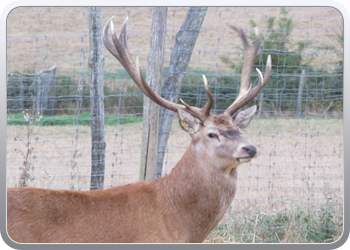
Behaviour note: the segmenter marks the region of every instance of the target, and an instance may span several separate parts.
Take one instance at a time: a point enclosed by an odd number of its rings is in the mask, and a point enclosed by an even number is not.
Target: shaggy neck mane
[[[199,156],[194,152],[194,148],[191,143],[181,159],[173,169],[170,174],[154,182],[157,186],[162,188],[163,201],[173,207],[180,214],[187,218],[180,218],[176,221],[187,224],[187,226],[181,228],[190,228],[191,238],[194,241],[203,241],[206,235],[210,233],[215,226],[221,219],[234,197],[236,187],[237,175],[235,170],[230,176],[217,173],[214,166],[209,162],[199,158]]]

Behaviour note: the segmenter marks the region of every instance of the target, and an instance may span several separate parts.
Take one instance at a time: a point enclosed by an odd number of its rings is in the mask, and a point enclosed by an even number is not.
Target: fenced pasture
[[[340,13],[334,8],[308,7],[300,8],[258,7],[209,7],[195,46],[179,96],[191,105],[202,106],[207,99],[201,79],[201,74],[206,74],[211,89],[215,97],[214,113],[220,113],[235,99],[239,85],[242,60],[242,48],[240,38],[226,26],[227,22],[245,29],[250,38],[254,37],[254,26],[259,26],[262,42],[260,52],[254,66],[265,72],[266,55],[272,54],[272,76],[263,91],[252,103],[258,105],[258,113],[248,128],[243,131],[243,137],[258,147],[258,157],[252,161],[239,166],[237,192],[232,205],[222,221],[205,242],[334,242],[341,236],[343,223],[343,67],[343,43],[342,38],[343,20]],[[7,124],[7,186],[17,186],[24,166],[28,166],[28,185],[42,188],[86,190],[90,188],[91,168],[91,139],[90,94],[88,65],[89,49],[89,8],[37,7],[21,7],[13,10],[8,17],[7,34]],[[136,88],[119,63],[106,51],[104,72],[105,142],[105,188],[137,181],[139,174],[142,138],[143,94]],[[148,55],[152,8],[126,7],[102,8],[103,24],[114,14],[114,24],[119,28],[128,15],[128,44],[132,56],[140,56],[140,67],[146,72],[146,59]],[[172,123],[164,158],[162,175],[168,174],[178,161],[190,143],[190,136],[180,129],[176,115]],[[165,65],[166,72],[176,37],[188,8],[170,7],[168,11]],[[30,123],[23,118],[22,110],[27,110],[31,114],[40,113],[43,117]],[[251,81],[254,85],[257,73],[253,70]],[[46,69],[44,76],[37,73]]]
[[[325,191],[334,193],[336,199],[341,199],[342,181],[342,168],[338,162],[343,158],[342,139],[342,120],[322,119],[322,126],[313,120],[273,119],[260,119],[254,121],[244,133],[245,138],[254,143],[259,149],[259,155],[252,163],[240,165],[239,174],[239,191],[235,200],[242,200],[232,205],[241,211],[252,200],[257,203],[255,208],[261,210],[266,209],[266,201],[272,205],[277,200],[276,206],[283,208],[290,207],[294,202],[301,203],[311,196],[314,201],[323,200]],[[33,186],[60,189],[68,187],[75,182],[75,189],[82,190],[89,186],[90,178],[90,157],[83,157],[90,154],[91,148],[90,141],[91,131],[89,126],[80,126],[79,131],[79,143],[76,148],[77,154],[76,159],[79,163],[76,177],[70,176],[71,166],[71,155],[67,153],[67,142],[72,145],[72,138],[75,134],[73,126],[46,126],[40,128],[40,134],[44,139],[35,141],[35,148],[40,148],[42,153],[35,156],[35,162]],[[115,126],[106,126],[106,143],[112,147],[107,147],[106,151],[113,153],[107,154],[106,163],[106,187],[134,182],[138,180],[139,162],[139,155],[141,148],[140,131],[142,127],[142,122],[120,125],[121,136],[115,134]],[[20,145],[13,139],[26,132],[26,127],[17,125],[8,126],[8,174],[14,178],[8,178],[8,186],[15,186],[17,181],[16,177],[20,176],[19,167],[23,161],[18,155],[15,149],[25,150],[25,145]],[[190,142],[190,137],[177,126],[175,120],[169,141],[167,156],[164,164],[165,172],[169,173],[187,148]],[[337,133],[329,133],[336,130],[340,131]],[[34,142],[36,137],[34,128]],[[299,133],[302,128],[303,133]]]

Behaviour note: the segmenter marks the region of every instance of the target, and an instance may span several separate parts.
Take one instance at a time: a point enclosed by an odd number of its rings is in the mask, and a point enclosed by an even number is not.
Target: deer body
[[[19,242],[38,242],[42,243],[57,242],[69,243],[76,242],[90,242],[94,243],[105,242],[202,242],[220,220],[231,203],[235,193],[237,176],[235,172],[218,175],[211,163],[200,165],[201,159],[193,158],[193,147],[191,145],[169,175],[150,183],[141,182],[109,188],[104,190],[84,191],[58,190],[50,190],[34,188],[8,188],[8,233],[13,240]]]
[[[178,113],[180,127],[190,135],[192,139],[188,148],[171,173],[153,182],[141,182],[100,190],[88,191],[50,190],[34,188],[9,188],[7,195],[7,227],[9,236],[16,242],[62,242],[66,243],[91,242],[97,243],[118,242],[202,242],[222,218],[234,198],[237,184],[237,167],[242,163],[248,162],[256,156],[258,149],[243,138],[240,131],[248,126],[256,111],[256,105],[236,114],[239,109],[253,99],[265,85],[271,73],[271,60],[269,55],[267,63],[265,78],[258,69],[259,83],[253,89],[249,86],[251,69],[260,44],[258,38],[252,47],[247,41],[243,30],[232,27],[242,38],[245,54],[240,92],[237,98],[224,113],[216,116],[209,112],[215,100],[209,89],[206,79],[203,75],[204,84],[208,97],[208,101],[203,108],[192,107],[180,99],[183,105],[168,101],[152,91],[143,77],[136,61],[135,65],[128,51],[126,39],[126,23],[124,23],[119,39],[114,31],[111,18],[105,26],[103,40],[105,46],[127,71],[133,80],[146,96],[159,105]],[[111,26],[113,45],[108,38],[108,31]]]

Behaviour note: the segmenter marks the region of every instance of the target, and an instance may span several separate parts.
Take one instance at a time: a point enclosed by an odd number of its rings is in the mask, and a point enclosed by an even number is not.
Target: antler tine
[[[245,92],[239,94],[237,98],[234,102],[225,112],[227,114],[231,116],[236,112],[242,107],[251,101],[258,95],[261,90],[266,84],[268,81],[271,74],[272,65],[271,64],[271,57],[269,54],[267,59],[265,77],[263,77],[263,76],[259,69],[256,68],[257,71],[259,76],[259,80],[257,85],[252,89],[251,88],[251,87]]]
[[[103,42],[108,51],[118,60],[127,71],[131,77],[139,87],[140,87],[137,80],[133,78],[139,78],[139,77],[136,73],[136,76],[132,71],[131,73],[133,74],[130,74],[128,64],[133,64],[132,59],[125,54],[127,53],[123,53],[124,49],[116,36],[115,32],[114,31],[114,26],[112,20],[114,17],[113,15],[107,22],[104,28],[102,39]],[[108,32],[111,27],[113,45],[108,38]],[[123,28],[126,24],[126,20],[123,26]],[[124,32],[125,34],[125,30],[124,28]]]
[[[225,113],[231,116],[240,108],[252,100],[259,92],[266,83],[271,73],[271,59],[269,55],[266,67],[266,72],[265,81],[261,72],[257,69],[259,77],[259,83],[255,88],[251,89],[250,82],[250,78],[253,64],[260,46],[259,31],[257,27],[255,29],[256,39],[253,45],[250,45],[245,34],[243,29],[239,29],[229,24],[226,24],[231,28],[236,32],[237,32],[241,39],[243,43],[244,49],[244,58],[242,71],[241,75],[241,79],[240,90],[237,99],[226,109]]]
[[[137,66],[135,66],[127,48],[126,35],[126,26],[128,18],[127,17],[122,27],[119,40],[114,30],[114,26],[112,21],[113,17],[106,23],[103,39],[103,41],[106,47],[112,54],[122,65],[139,88],[145,94],[152,100],[158,104],[175,112],[177,112],[178,108],[175,103],[170,102],[162,98],[158,95],[151,89],[142,75],[141,70],[138,66],[138,57],[137,60]],[[114,46],[110,43],[108,37],[107,39],[108,33],[108,28],[111,27],[112,35],[112,39]]]
[[[203,80],[204,82],[204,86],[208,97],[208,101],[202,109],[202,114],[204,117],[208,117],[210,114],[210,110],[212,107],[214,103],[214,98],[208,86],[208,83],[206,78],[205,75],[202,75]]]
[[[129,54],[128,45],[127,47],[126,31],[126,25],[128,20],[128,16],[127,16],[122,27],[121,32],[119,37],[119,41],[120,39],[122,46],[123,44],[123,47],[127,53],[128,54]]]
[[[141,90],[145,89],[142,85],[142,75],[138,69],[136,68],[130,55],[122,44],[121,42],[127,43],[126,42],[125,36],[126,30],[126,24],[128,19],[127,17],[122,27],[120,35],[121,41],[118,39],[117,35],[114,30],[114,26],[111,18],[110,21],[111,23],[112,39],[114,46],[118,53],[119,57],[119,59],[116,57],[118,60],[123,66],[130,76]]]
[[[260,40],[258,34],[259,33],[257,27],[255,30],[256,35],[256,39],[253,45],[250,45],[245,34],[243,29],[242,28],[238,29],[236,27],[229,25],[232,29],[236,31],[240,37],[243,43],[244,47],[244,58],[242,71],[241,76],[241,82],[240,93],[246,92],[250,84],[250,78],[253,64],[260,46]]]
[[[159,105],[165,108],[176,112],[180,109],[185,111],[189,113],[200,120],[203,124],[208,116],[214,100],[212,95],[208,87],[205,78],[205,86],[207,94],[208,94],[209,100],[203,109],[191,106],[185,103],[180,99],[184,104],[184,105],[177,104],[167,100],[162,97],[153,91],[148,84],[142,75],[141,70],[139,66],[138,57],[137,57],[135,65],[130,55],[127,44],[126,33],[126,26],[128,18],[127,17],[121,29],[119,39],[114,31],[114,27],[112,19],[114,18],[114,16],[108,20],[105,26],[102,39],[104,44],[107,49],[122,65],[135,83],[146,96]],[[109,40],[108,37],[108,32],[110,28],[111,29],[113,45]]]
[[[202,109],[201,109],[194,107],[191,106],[184,101],[180,98],[181,103],[188,109],[186,110],[192,110],[193,112],[197,112],[198,114],[199,115],[195,116],[203,122],[209,117],[210,113],[210,111],[214,103],[214,98],[208,86],[207,80],[204,74],[202,76],[204,82],[204,86],[208,97],[208,101],[207,102]]]
[[[108,38],[108,32],[112,23],[112,19],[115,17],[113,15],[107,22],[104,27],[102,39],[103,43],[109,52],[124,66],[118,53],[116,49],[113,44],[112,44]]]

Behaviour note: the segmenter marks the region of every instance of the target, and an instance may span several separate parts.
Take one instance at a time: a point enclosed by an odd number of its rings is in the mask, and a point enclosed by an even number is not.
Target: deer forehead
[[[221,114],[222,115],[214,116],[213,117],[212,121],[213,125],[223,127],[223,126],[225,127],[229,127],[233,128],[234,126],[232,120],[233,119],[229,116]]]
[[[229,137],[238,136],[240,135],[240,131],[238,127],[234,125],[231,117],[226,115],[219,115],[217,116],[212,116],[206,121],[204,125],[207,129],[207,132],[217,132],[221,135],[228,138]]]

